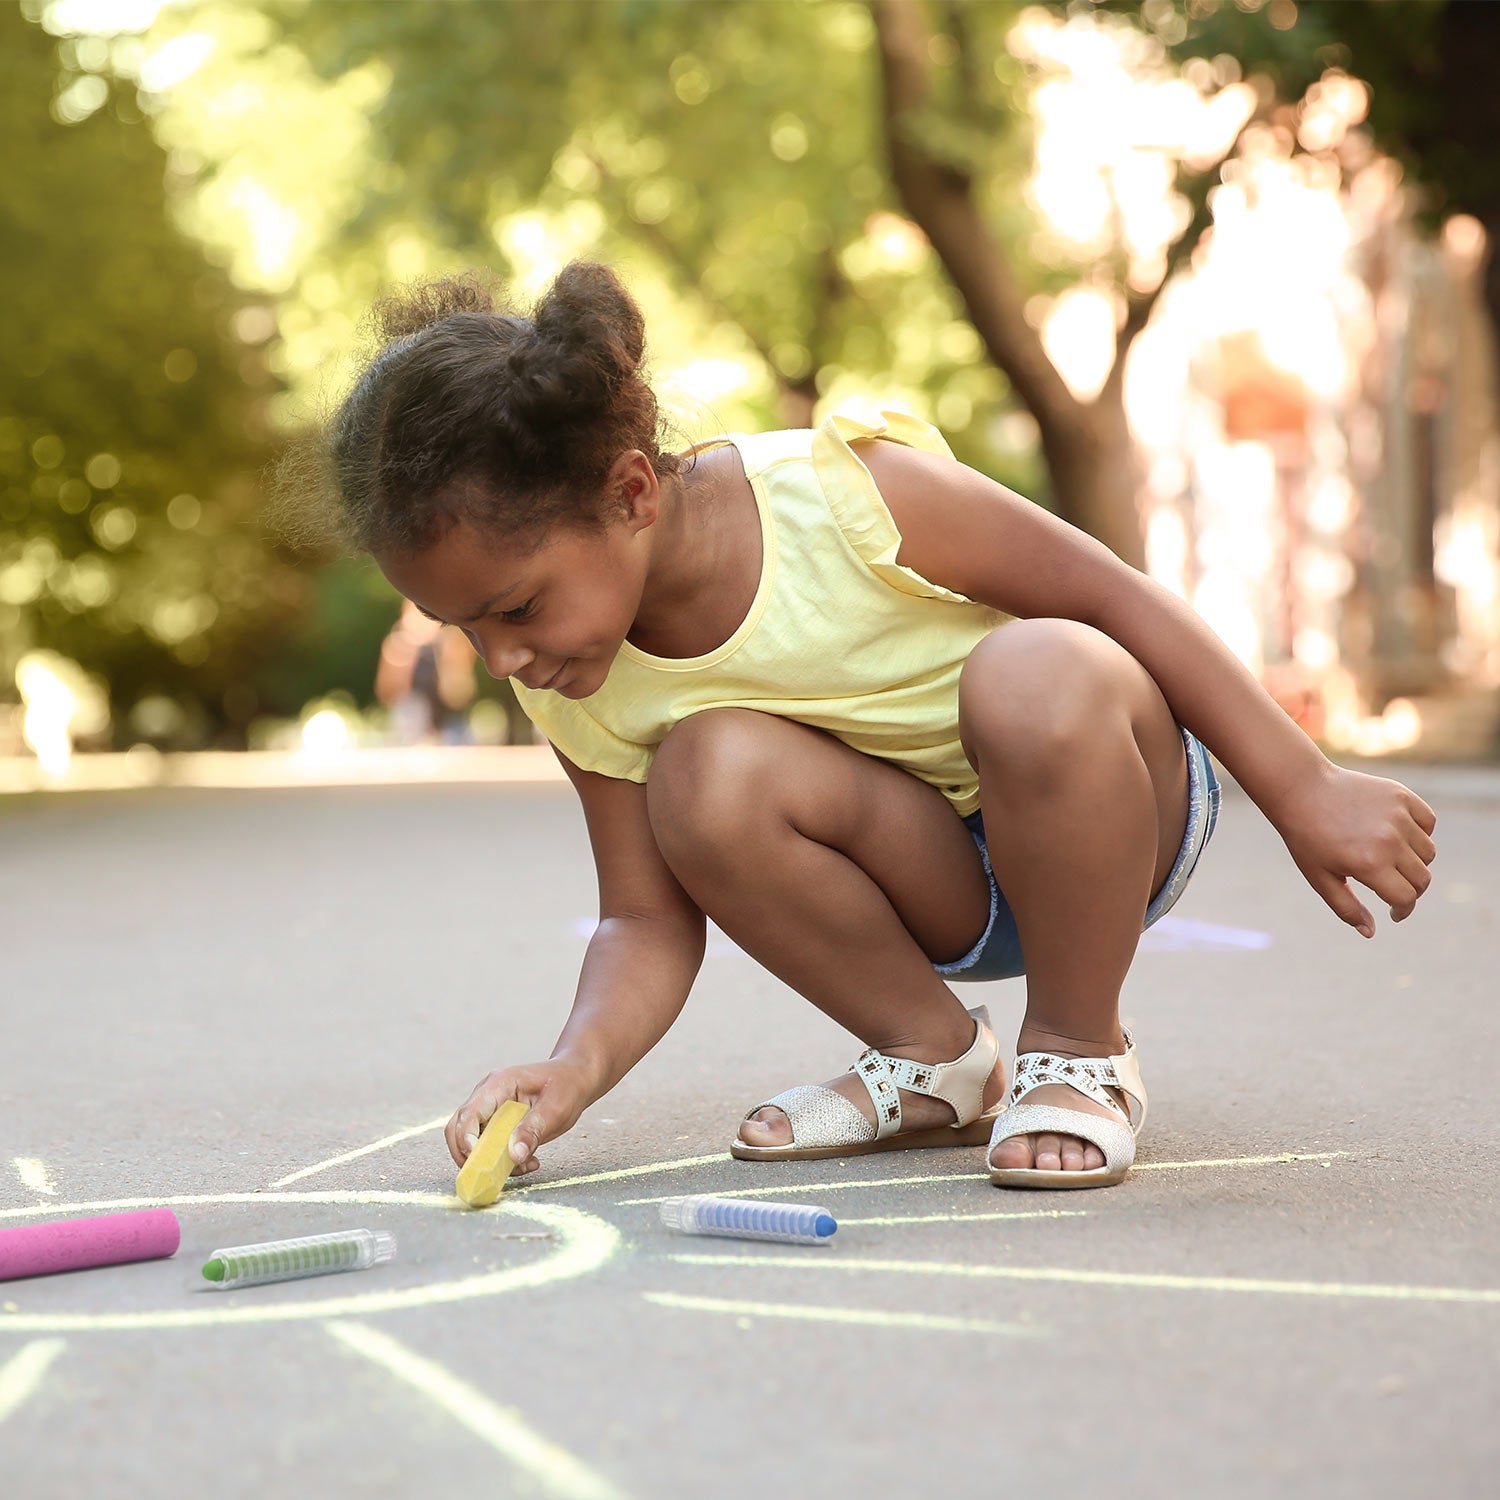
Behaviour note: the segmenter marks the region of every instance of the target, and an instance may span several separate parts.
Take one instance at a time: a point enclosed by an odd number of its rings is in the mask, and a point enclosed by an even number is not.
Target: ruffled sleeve
[[[812,444],[812,463],[833,515],[849,544],[875,575],[905,595],[971,604],[968,597],[934,583],[896,560],[902,538],[871,473],[856,453],[854,444],[877,440],[892,441],[950,459],[954,455],[936,428],[906,413],[882,411],[876,424],[846,415],[831,415],[815,432]]]
[[[549,691],[530,690],[513,681],[516,697],[530,720],[567,759],[581,769],[611,777],[641,783],[646,782],[655,747],[636,743],[618,736],[590,714],[583,704]]]

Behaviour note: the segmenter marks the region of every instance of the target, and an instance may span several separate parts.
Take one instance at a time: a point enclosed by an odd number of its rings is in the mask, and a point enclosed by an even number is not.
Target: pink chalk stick
[[[180,1245],[180,1225],[174,1213],[165,1208],[0,1229],[0,1281],[171,1256]]]

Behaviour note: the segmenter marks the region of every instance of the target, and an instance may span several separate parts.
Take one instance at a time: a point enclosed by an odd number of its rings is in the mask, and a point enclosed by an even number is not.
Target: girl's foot
[[[1096,1144],[1071,1136],[1051,1132],[1008,1137],[997,1144],[988,1159],[994,1168],[1077,1172],[1098,1170],[1106,1164],[1104,1154]],[[1017,1056],[1027,1052],[1044,1051],[1061,1058],[1111,1056],[1125,1051],[1124,1033],[1080,1050],[1077,1038],[1064,1039],[1044,1031],[1023,1027],[1017,1042]],[[1065,1084],[1042,1084],[1025,1095],[1026,1104],[1058,1107],[1118,1121],[1118,1117],[1083,1093]],[[1111,1087],[1107,1091],[1128,1115],[1128,1106],[1121,1090]],[[1073,1046],[1057,1045],[1060,1041],[1072,1042]]]
[[[944,1100],[903,1088],[900,1092],[902,1135],[954,1125],[956,1118],[955,1109]],[[785,1112],[774,1105],[765,1105],[740,1123],[739,1140],[747,1145],[765,1148],[791,1145],[793,1141],[793,1128]],[[935,1045],[889,1046],[881,1049],[887,1056],[934,1064],[948,1061],[966,1052],[975,1041],[973,1032],[959,1040],[941,1038]],[[851,1102],[873,1127],[877,1123],[869,1091],[853,1071],[848,1071],[823,1086]],[[982,1092],[982,1114],[989,1114],[1003,1099],[1006,1086],[1005,1069],[998,1058]]]
[[[749,1145],[766,1147],[792,1144],[793,1132],[786,1113],[768,1105],[740,1123],[739,1139]],[[902,1089],[903,1133],[952,1125],[955,1121],[955,1111],[947,1102]],[[837,1079],[828,1082],[823,1086],[847,1098],[873,1126],[876,1120],[868,1092],[852,1074],[846,1072]],[[1006,1084],[1003,1064],[997,1063],[983,1094],[983,1111],[988,1114],[1003,1098]],[[932,1061],[927,1048],[919,1051],[890,1052],[886,1055]]]

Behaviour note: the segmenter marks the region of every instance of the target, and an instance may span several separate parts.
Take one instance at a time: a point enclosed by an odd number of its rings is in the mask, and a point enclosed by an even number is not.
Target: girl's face
[[[528,551],[492,537],[460,518],[432,547],[420,554],[376,557],[385,577],[425,615],[461,629],[493,678],[514,678],[529,688],[555,691],[571,699],[583,699],[600,689],[639,609],[649,560],[649,523],[633,511],[612,517],[605,529],[558,528],[536,550]]]

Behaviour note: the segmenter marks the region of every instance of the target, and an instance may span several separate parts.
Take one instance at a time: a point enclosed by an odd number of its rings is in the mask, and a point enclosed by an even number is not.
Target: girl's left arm
[[[960,463],[881,440],[860,447],[902,536],[898,560],[935,583],[1020,618],[1063,617],[1086,623],[1109,635],[1140,661],[1155,680],[1177,719],[1210,749],[1278,830],[1303,875],[1336,914],[1367,937],[1374,936],[1374,919],[1347,883],[1352,878],[1376,893],[1398,921],[1409,915],[1430,881],[1435,815],[1424,801],[1398,782],[1341,768],[1331,763],[1186,603],[1122,561],[1100,542]]]

